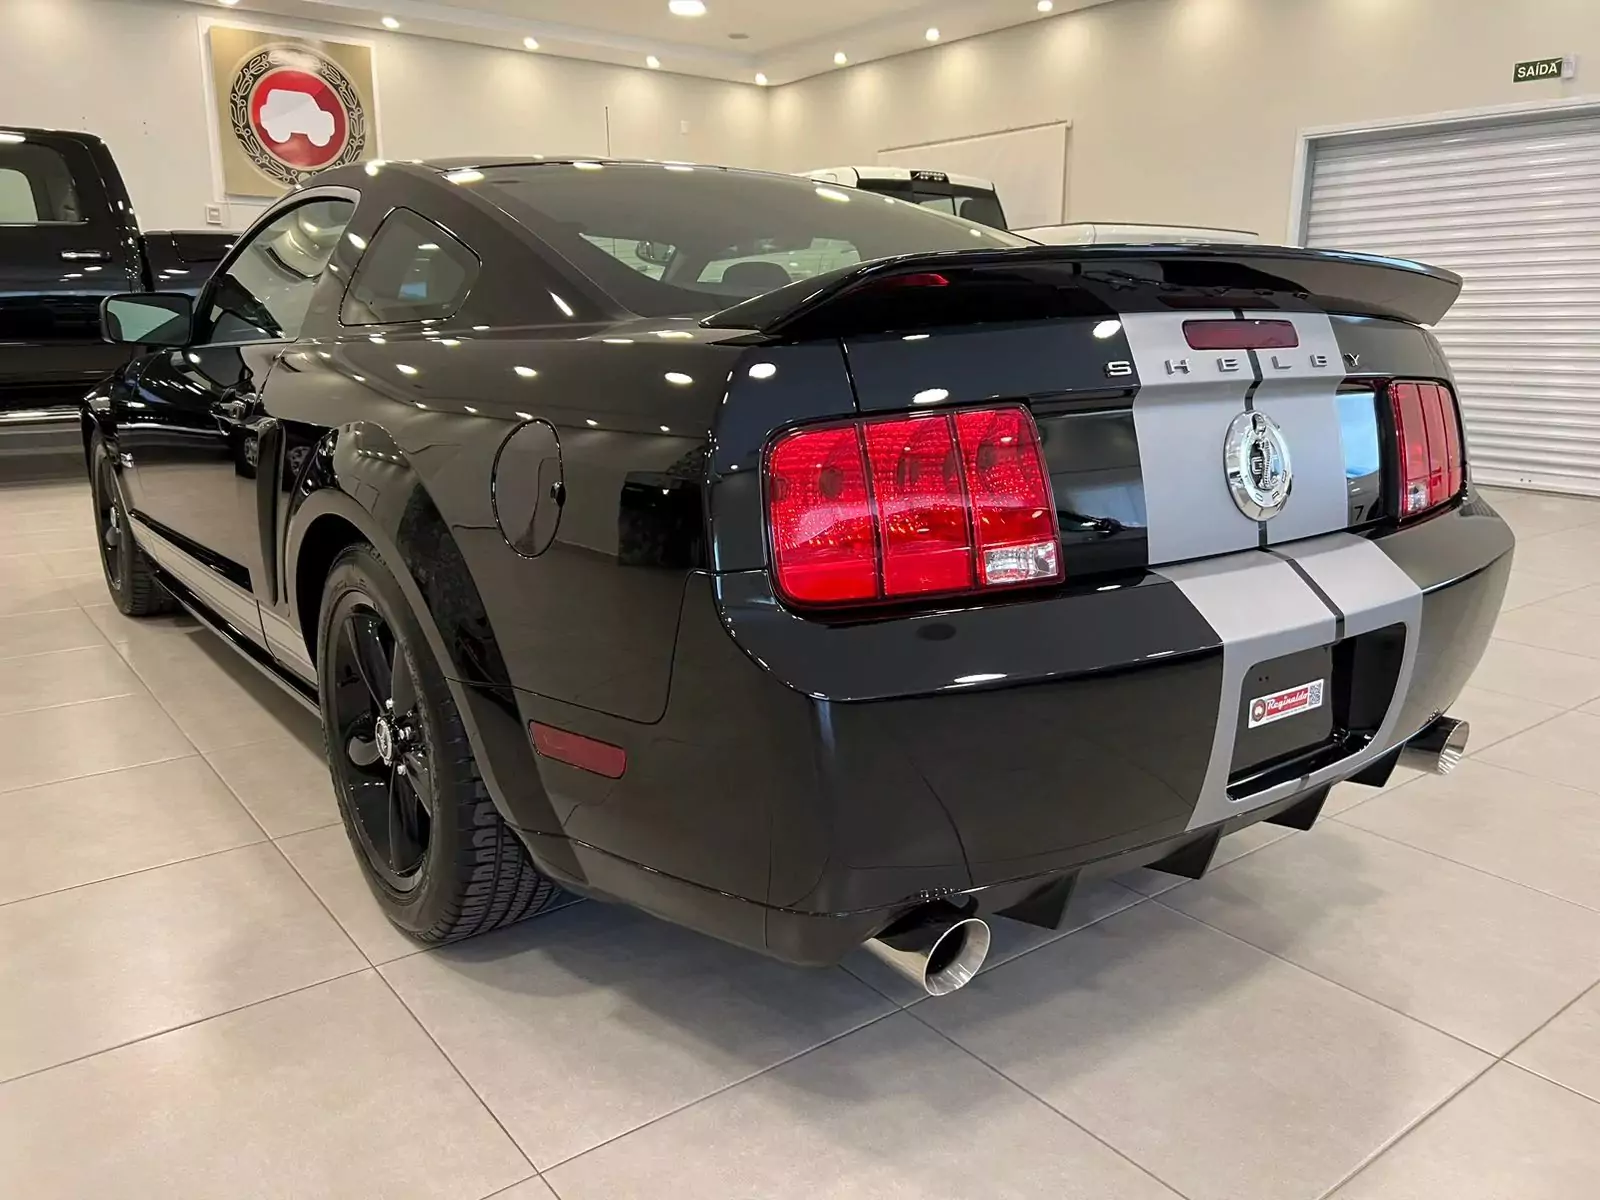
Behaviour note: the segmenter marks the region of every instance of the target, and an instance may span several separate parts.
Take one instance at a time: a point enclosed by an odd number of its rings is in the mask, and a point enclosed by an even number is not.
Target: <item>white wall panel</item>
[[[1487,482],[1600,495],[1600,115],[1520,119],[1476,128],[1447,126],[1428,132],[1312,144],[1306,216],[1306,244],[1408,257],[1450,268],[1466,280],[1461,299],[1436,329],[1457,377],[1476,480]]]
[[[390,33],[306,22],[292,28],[369,41],[374,45],[382,149],[390,157],[471,154],[604,152],[609,118],[612,152],[621,155],[762,165],[767,154],[765,93],[752,86]],[[199,17],[283,27],[284,22],[236,9],[166,0],[0,0],[0,123],[87,130],[103,136],[117,157],[144,227],[201,227],[205,204],[220,200],[212,174]],[[244,224],[260,206],[241,202],[231,206],[232,226]]]

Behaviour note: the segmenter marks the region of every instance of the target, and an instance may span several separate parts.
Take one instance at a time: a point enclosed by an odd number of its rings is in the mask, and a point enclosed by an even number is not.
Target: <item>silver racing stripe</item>
[[[1294,471],[1290,497],[1281,511],[1264,525],[1268,544],[1273,546],[1345,527],[1349,522],[1349,498],[1337,394],[1346,370],[1331,320],[1325,313],[1244,312],[1245,319],[1292,320],[1300,343],[1294,350],[1261,350],[1255,356],[1261,376],[1253,398],[1253,407],[1276,421],[1291,449]]]
[[[1190,350],[1182,330],[1185,320],[1233,318],[1232,309],[1181,313],[1131,313],[1122,315],[1123,328],[1138,371],[1139,389],[1132,407],[1144,486],[1150,563],[1165,563],[1254,547],[1258,544],[1257,524],[1242,513],[1231,498],[1223,466],[1224,441],[1230,422],[1244,409],[1246,395],[1255,381],[1248,354],[1242,351],[1223,354]]]
[[[1201,790],[1187,828],[1201,828],[1331,781],[1348,777],[1416,731],[1395,728],[1412,679],[1422,611],[1422,595],[1416,584],[1371,541],[1341,532],[1266,552],[1243,552],[1207,561],[1159,568],[1158,573],[1172,580],[1218,634],[1223,643],[1223,667],[1213,744]],[[1227,792],[1245,678],[1258,663],[1335,642],[1339,615],[1347,638],[1399,623],[1406,627],[1405,649],[1394,694],[1376,738],[1364,749],[1333,765],[1265,791],[1236,800]]]
[[[1200,793],[1187,827],[1193,830],[1228,818],[1238,811],[1227,792],[1244,677],[1258,663],[1334,641],[1336,617],[1288,562],[1259,551],[1248,551],[1207,561],[1160,568],[1158,573],[1173,581],[1223,641],[1223,669],[1213,744]]]
[[[1392,747],[1396,739],[1409,737],[1417,731],[1394,728],[1411,683],[1420,635],[1423,600],[1421,588],[1377,545],[1368,539],[1347,533],[1338,533],[1275,549],[1280,554],[1295,561],[1344,615],[1346,638],[1401,623],[1406,629],[1405,647],[1393,698],[1375,739],[1360,761],[1375,758]]]

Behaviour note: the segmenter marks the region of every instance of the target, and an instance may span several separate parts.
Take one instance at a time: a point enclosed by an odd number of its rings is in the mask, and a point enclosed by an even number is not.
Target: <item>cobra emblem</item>
[[[1235,504],[1245,516],[1257,521],[1268,521],[1282,511],[1290,496],[1293,476],[1290,452],[1281,429],[1270,417],[1258,411],[1248,411],[1238,415],[1230,424],[1225,442],[1224,460],[1227,479]]]

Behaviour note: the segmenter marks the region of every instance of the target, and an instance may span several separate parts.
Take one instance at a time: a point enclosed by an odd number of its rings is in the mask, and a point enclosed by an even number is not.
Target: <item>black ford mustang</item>
[[[130,295],[105,302],[107,336],[150,348],[87,399],[83,426],[110,590],[126,614],[187,606],[322,716],[332,776],[354,849],[392,921],[425,941],[465,937],[532,914],[566,889],[619,900],[794,963],[830,964],[864,941],[936,992],[959,986],[982,960],[989,914],[1054,926],[1078,881],[1142,864],[1199,876],[1222,834],[1263,819],[1308,828],[1335,781],[1381,784],[1401,756],[1448,768],[1467,731],[1444,715],[1482,654],[1511,568],[1512,534],[1472,488],[1449,369],[1429,331],[1461,286],[1449,273],[1389,259],[1269,247],[1050,248],[883,197],[782,177],[679,164],[544,160],[374,164],[331,172],[285,198],[250,229],[199,297]]]

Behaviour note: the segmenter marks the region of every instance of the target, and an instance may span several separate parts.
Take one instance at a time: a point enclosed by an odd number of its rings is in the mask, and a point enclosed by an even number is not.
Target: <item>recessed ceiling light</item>
[[[703,0],[669,0],[668,9],[673,15],[683,17],[697,17],[705,15],[707,9]]]
[[[530,51],[535,51],[539,49],[540,45],[536,37],[528,36],[523,39],[524,48]]]
[[[228,7],[232,7],[238,4],[240,0],[218,0],[221,4]]]
[[[757,85],[762,86],[766,86],[769,84],[769,80],[766,74],[758,71],[754,78]]]
[[[391,16],[383,16],[380,23],[386,28],[390,30],[397,30],[400,26],[400,22],[395,18]]]
[[[936,27],[929,27],[925,33],[925,39],[929,42],[936,42],[940,40],[940,30]]]
[[[648,68],[653,70],[660,69],[661,65],[660,59],[656,56],[652,54],[647,56],[645,61]]]
[[[833,61],[836,66],[843,66],[847,64],[849,60],[846,54],[842,50],[835,53],[833,57]]]
[[[1053,0],[1038,0],[1036,7],[1040,13],[1048,13],[1053,11],[1054,5]]]

